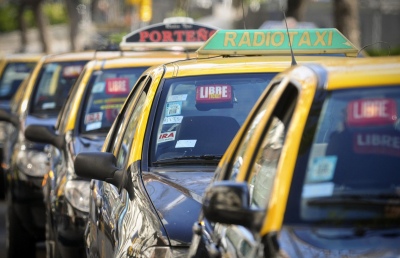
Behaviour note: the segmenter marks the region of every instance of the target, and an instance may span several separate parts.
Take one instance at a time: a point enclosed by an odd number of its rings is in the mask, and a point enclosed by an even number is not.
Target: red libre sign
[[[230,85],[222,84],[220,85],[209,85],[197,86],[196,89],[196,103],[220,103],[231,102],[232,100],[232,88]]]
[[[112,94],[110,95],[119,94],[129,94],[130,90],[129,85],[129,78],[110,78],[106,79],[106,94]]]
[[[400,156],[400,138],[398,133],[386,133],[377,132],[373,133],[358,133],[353,136],[353,148],[355,153],[366,154],[377,154],[395,156]]]
[[[396,102],[392,99],[388,99],[381,98],[377,99],[356,100],[349,103],[347,109],[347,124],[350,126],[355,126],[378,125],[386,125],[393,124],[397,119],[397,111]]]

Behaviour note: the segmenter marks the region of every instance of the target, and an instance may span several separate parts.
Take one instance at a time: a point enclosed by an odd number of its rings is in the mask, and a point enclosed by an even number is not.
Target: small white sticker
[[[178,140],[175,146],[175,148],[187,148],[194,147],[196,144],[197,140]]]
[[[56,103],[54,102],[50,102],[46,103],[43,103],[42,105],[42,109],[52,109],[56,107]]]
[[[320,156],[318,157],[314,157],[309,171],[307,180],[310,182],[327,181],[332,179],[333,178],[336,165],[337,161],[337,156]]]
[[[86,126],[86,131],[89,131],[101,128],[102,124],[101,122],[93,122],[95,123],[91,123]]]
[[[171,132],[166,132],[162,133],[158,136],[157,143],[159,143],[171,141],[175,140],[176,131],[169,131]]]
[[[96,122],[102,121],[103,112],[93,112],[95,113],[90,113],[85,115],[84,123],[87,124],[93,123]]]
[[[105,90],[105,82],[97,82],[93,87],[92,89],[92,93],[103,93]]]
[[[172,95],[168,97],[167,102],[182,101],[186,101],[187,98],[187,94],[183,94],[179,95]]]
[[[180,102],[171,102],[166,104],[166,116],[170,116],[179,115],[181,114],[181,107],[182,103]]]
[[[334,184],[333,182],[325,182],[323,183],[306,184],[303,186],[302,197],[303,198],[309,198],[318,197],[333,196]]]
[[[167,116],[169,117],[165,117],[163,121],[163,124],[172,124],[181,123],[181,122],[183,118],[183,116]]]

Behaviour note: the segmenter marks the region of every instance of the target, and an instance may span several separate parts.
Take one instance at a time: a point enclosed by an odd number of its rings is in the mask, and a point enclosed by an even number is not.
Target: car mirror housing
[[[131,179],[129,177],[129,173],[125,172],[119,169],[116,165],[116,160],[115,156],[111,153],[105,152],[82,152],[77,155],[75,159],[74,164],[75,173],[79,176],[84,178],[101,180],[114,185],[120,190],[124,188],[127,190],[131,198],[133,197],[133,188]]]
[[[263,209],[258,209],[250,208],[250,195],[247,183],[241,183],[229,181],[219,181],[212,184],[205,193],[203,203],[203,212],[205,217],[210,221],[219,223],[240,225],[249,228],[250,230],[259,231],[261,228],[266,211]]]
[[[55,131],[54,126],[50,126],[36,125],[32,124],[32,125],[27,126],[24,133],[25,137],[30,141],[47,144],[51,144],[60,149],[63,147],[64,141],[63,137],[58,135]]]
[[[9,111],[4,109],[0,109],[0,121],[3,121],[11,123],[13,126],[18,127],[19,127],[19,120],[17,115],[13,114]]]

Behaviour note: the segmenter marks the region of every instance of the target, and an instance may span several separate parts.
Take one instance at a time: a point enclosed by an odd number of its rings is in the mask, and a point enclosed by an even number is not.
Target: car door
[[[284,83],[273,85],[269,95],[265,99],[258,113],[254,118],[232,160],[233,167],[229,172],[229,180],[243,181],[247,182],[250,192],[250,207],[257,209],[262,209],[267,210],[271,196],[270,196],[278,167],[280,156],[285,139],[287,131],[299,93],[297,87],[291,84]],[[216,223],[214,231],[214,236],[221,248],[222,254],[231,257],[264,257],[275,251],[276,236],[269,236],[266,238],[261,238],[259,233],[240,225],[227,225]]]
[[[129,200],[128,194],[126,190],[121,190],[111,184],[104,182],[97,182],[96,186],[99,190],[93,191],[96,208],[95,210],[94,221],[97,221],[98,244],[100,255],[105,255],[105,257],[113,257],[115,253],[115,249],[118,245],[118,231],[120,216],[127,208],[127,200]],[[146,92],[143,85],[148,85],[148,81],[146,77],[142,77],[138,82],[116,121],[111,132],[111,138],[104,144],[107,144],[106,151],[112,152],[117,159],[117,166],[125,171],[133,135],[132,131],[137,123],[137,119],[143,105],[146,96]]]

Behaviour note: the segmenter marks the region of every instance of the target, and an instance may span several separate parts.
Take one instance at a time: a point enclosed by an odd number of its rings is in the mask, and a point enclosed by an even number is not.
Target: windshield
[[[33,101],[31,103],[31,113],[38,114],[57,115],[65,101],[72,86],[80,74],[87,61],[76,61],[74,62],[62,62],[45,64],[42,68],[38,76],[33,97]]]
[[[157,139],[152,142],[150,153],[153,165],[161,164],[165,161],[174,163],[181,162],[187,162],[191,159],[209,160],[216,160],[220,159],[257,100],[275,74],[275,73],[267,74],[235,74],[213,75],[179,78],[166,80],[161,95],[161,99],[158,105],[155,124],[152,139]]]
[[[32,70],[36,63],[34,62],[21,63],[17,62],[15,63],[10,63],[6,66],[0,79],[0,100],[11,99],[17,90],[22,81],[26,78]]]
[[[83,133],[104,132],[108,132],[126,98],[140,76],[148,67],[137,67],[135,68],[122,68],[102,70],[93,72],[87,87],[87,93],[82,115],[82,120],[80,127],[80,132]]]
[[[327,96],[320,110],[316,112],[310,111],[310,117],[307,123],[310,129],[312,125],[313,116],[318,117],[317,130],[309,130],[313,136],[308,135],[306,126],[292,185],[285,220],[295,222],[311,222],[320,221],[332,223],[350,223],[355,224],[364,221],[370,223],[382,220],[400,220],[400,87],[381,87],[350,90],[334,91]],[[307,139],[314,139],[307,143]]]

